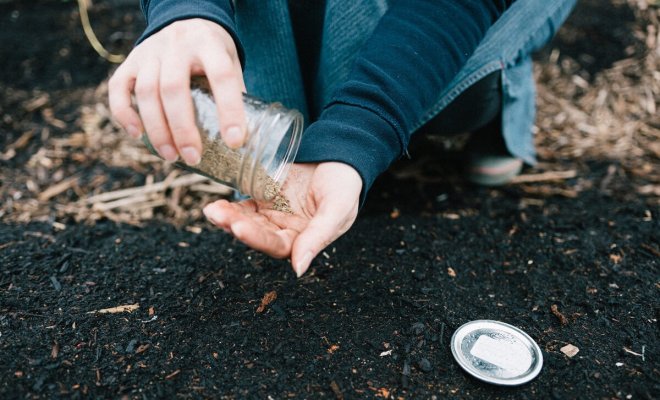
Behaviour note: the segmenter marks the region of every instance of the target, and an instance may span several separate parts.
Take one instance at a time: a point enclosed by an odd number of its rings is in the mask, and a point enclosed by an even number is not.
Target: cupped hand
[[[250,199],[236,203],[220,200],[205,206],[204,211],[207,218],[214,224],[228,232],[247,245],[276,258],[289,258],[298,277],[305,273],[315,256],[349,229],[355,220],[358,212],[362,180],[356,170],[347,164],[335,162],[327,162],[316,164],[294,164],[283,187],[283,193],[289,199],[293,214],[273,210],[271,204],[259,202]]]
[[[235,44],[230,34],[218,24],[204,19],[188,19],[172,23],[146,39],[131,52],[125,61],[115,72],[109,82],[109,101],[112,114],[131,136],[137,137],[145,131],[152,145],[165,160],[174,161],[180,156],[188,165],[200,163],[202,144],[195,122],[190,87],[191,76],[205,75],[208,79],[216,101],[222,138],[229,147],[236,148],[241,146],[245,139],[246,125],[242,94],[245,90],[241,67]],[[139,113],[132,106],[131,95],[134,91]]]

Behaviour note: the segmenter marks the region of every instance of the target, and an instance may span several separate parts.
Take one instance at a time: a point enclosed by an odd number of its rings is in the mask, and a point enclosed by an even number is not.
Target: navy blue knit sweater
[[[394,1],[357,58],[353,69],[347,81],[341,84],[317,121],[313,122],[304,134],[296,162],[339,161],[353,166],[363,179],[362,204],[368,190],[378,175],[387,169],[390,163],[405,153],[411,134],[411,127],[429,108],[472,54],[490,27],[514,0],[401,0]],[[245,62],[242,47],[233,20],[233,8],[230,0],[141,0],[148,26],[140,41],[176,20],[198,17],[214,21],[222,26],[233,36],[242,62]]]

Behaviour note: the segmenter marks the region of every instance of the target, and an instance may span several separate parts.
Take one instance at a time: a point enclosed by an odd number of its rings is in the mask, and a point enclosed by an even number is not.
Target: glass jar
[[[237,149],[229,149],[221,139],[217,109],[207,78],[193,77],[191,87],[196,123],[202,139],[202,152],[200,164],[191,167],[182,161],[173,162],[176,166],[207,177],[215,181],[231,187],[257,200],[274,201],[280,196],[280,190],[298,150],[302,135],[303,123],[302,114],[296,110],[288,109],[279,103],[268,103],[254,97],[243,94],[243,100],[247,122],[247,139],[243,146]],[[153,154],[158,155],[145,133],[142,138],[144,143]]]

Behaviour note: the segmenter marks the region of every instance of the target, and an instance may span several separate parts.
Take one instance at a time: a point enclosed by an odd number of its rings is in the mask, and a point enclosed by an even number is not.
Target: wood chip
[[[184,228],[187,231],[195,234],[199,234],[202,232],[202,228],[198,226],[188,226]]]
[[[178,375],[181,371],[182,370],[178,369],[177,370],[166,376],[165,379],[171,379]]]
[[[150,346],[150,344],[145,344],[138,346],[138,347],[135,352],[136,354],[140,354],[146,351]]]
[[[655,249],[653,246],[643,243],[639,245],[641,246],[640,247],[644,248],[644,249],[649,251],[655,255],[655,256],[660,257],[660,250]]]
[[[550,171],[542,173],[534,174],[530,174],[520,175],[511,179],[510,184],[528,183],[563,180],[574,178],[578,175],[576,170],[568,170],[566,171]]]
[[[344,396],[340,389],[338,385],[335,381],[331,381],[330,386],[337,400],[343,400],[344,398]]]
[[[169,182],[166,180],[153,184],[107,192],[88,197],[82,201],[86,204],[93,204],[129,197],[138,194],[145,194],[163,191],[169,188],[173,188],[183,186],[188,186],[208,180],[206,177],[194,174],[189,174],[177,178]]]
[[[577,198],[579,194],[577,190],[571,189],[567,189],[549,185],[536,186],[526,185],[519,185],[520,189],[526,193],[530,195],[542,197],[546,197],[559,196],[569,198]]]
[[[130,313],[136,310],[140,307],[138,303],[130,305],[123,305],[115,307],[97,310],[87,312],[87,314],[113,314],[126,312]]]
[[[623,349],[626,353],[642,358],[642,361],[645,361],[645,350],[646,346],[644,345],[642,345],[642,352],[640,353],[634,351],[624,346]]]
[[[450,267],[448,267],[447,270],[448,275],[453,278],[455,278],[457,275],[454,269]]]
[[[27,102],[23,104],[23,109],[24,107],[25,111],[30,112],[34,111],[42,107],[48,103],[50,99],[48,94],[44,93]]]
[[[557,305],[554,303],[551,307],[551,310],[552,314],[556,316],[559,320],[561,325],[563,326],[568,324],[569,322],[567,318],[560,312]]]
[[[266,306],[273,302],[277,298],[277,294],[276,291],[271,291],[266,293],[263,297],[259,306],[256,311],[257,313],[261,313],[265,310]]]
[[[62,193],[78,184],[79,176],[75,176],[63,180],[56,184],[51,186],[45,190],[41,192],[38,196],[38,200],[41,202],[45,202],[54,197]]]
[[[59,344],[55,341],[53,344],[51,351],[51,357],[52,359],[56,359],[58,357],[59,351]]]
[[[571,344],[568,344],[559,349],[561,350],[560,351],[570,358],[574,357],[579,351],[579,348]]]
[[[20,136],[17,140],[7,146],[5,153],[0,153],[0,157],[3,161],[7,161],[13,158],[17,154],[16,151],[26,146],[35,134],[35,130],[34,129],[27,131]]]
[[[181,372],[180,369],[177,369],[177,370],[166,376],[165,379],[168,380],[174,377],[180,373]]]
[[[228,186],[222,185],[218,183],[213,183],[203,184],[199,184],[191,185],[190,188],[191,191],[208,193],[220,195],[225,196],[232,194],[234,190]]]
[[[123,198],[117,200],[104,203],[95,203],[92,208],[93,210],[102,212],[116,209],[121,208],[125,208],[129,207],[135,211],[137,204],[149,202],[152,200],[152,195],[147,193],[143,193],[141,194],[137,194],[131,197]]]

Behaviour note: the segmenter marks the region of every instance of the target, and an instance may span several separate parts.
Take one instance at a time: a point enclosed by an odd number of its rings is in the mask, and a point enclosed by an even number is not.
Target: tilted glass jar
[[[254,97],[244,94],[243,99],[247,122],[247,139],[244,145],[237,149],[231,149],[225,145],[221,138],[216,104],[208,82],[205,78],[193,77],[191,87],[196,123],[202,139],[202,152],[200,164],[191,167],[182,161],[173,162],[177,167],[194,172],[231,187],[246,195],[258,200],[271,201],[278,197],[281,186],[296,155],[302,135],[303,123],[302,114],[296,110],[285,108],[281,103],[268,103]],[[143,141],[153,154],[158,155],[145,133]]]

